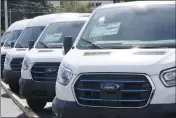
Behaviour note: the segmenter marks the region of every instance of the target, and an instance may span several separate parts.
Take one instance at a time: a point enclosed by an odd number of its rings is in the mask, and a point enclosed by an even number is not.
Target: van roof
[[[32,19],[25,19],[17,21],[10,25],[10,27],[5,31],[7,32],[15,30],[23,30],[25,27],[26,29],[26,27],[31,20]]]
[[[128,8],[128,6],[137,5],[135,6],[140,5],[138,6],[143,5],[148,5],[157,4],[155,5],[160,4],[175,4],[175,1],[133,1],[131,2],[126,2],[111,4],[106,4],[99,7],[96,9],[106,8],[119,7],[123,6],[127,6]]]
[[[88,17],[92,14],[90,13],[80,13],[81,16],[86,17]]]
[[[30,23],[29,23],[27,27],[43,26],[46,26],[53,21],[59,18],[60,17],[69,16],[71,18],[75,16],[80,15],[80,13],[56,13],[54,14],[50,14],[38,16],[33,18]],[[85,14],[81,14],[84,15],[89,15],[87,13]]]
[[[57,20],[52,21],[52,23],[58,22],[62,22],[73,21],[85,21],[89,19],[89,17],[81,17],[77,16],[79,17],[74,17],[70,18],[69,16],[65,17],[61,17],[56,19]]]

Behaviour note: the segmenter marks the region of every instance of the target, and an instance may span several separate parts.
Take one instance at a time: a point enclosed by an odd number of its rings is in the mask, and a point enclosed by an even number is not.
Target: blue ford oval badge
[[[48,73],[52,73],[56,72],[56,69],[54,68],[49,68],[45,70],[47,74]]]
[[[111,83],[105,83],[107,84],[103,84],[101,85],[101,89],[102,89],[106,91],[114,91],[119,89],[121,87],[117,84]]]

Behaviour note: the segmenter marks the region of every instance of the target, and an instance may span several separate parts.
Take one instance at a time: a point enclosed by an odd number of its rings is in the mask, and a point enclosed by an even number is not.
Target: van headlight
[[[171,68],[173,69],[170,69],[162,71],[160,77],[165,86],[169,87],[176,86],[176,68]]]
[[[57,80],[60,84],[65,85],[67,85],[71,79],[73,75],[72,71],[69,69],[61,65],[59,68],[59,70]]]
[[[12,58],[8,55],[6,55],[5,60],[4,64],[5,63],[7,64],[11,62]]]
[[[23,70],[27,70],[28,69],[30,65],[30,61],[26,59],[23,61],[22,68]]]

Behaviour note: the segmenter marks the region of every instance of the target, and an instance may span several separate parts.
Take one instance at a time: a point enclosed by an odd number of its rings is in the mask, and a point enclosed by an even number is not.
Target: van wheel
[[[47,101],[39,99],[27,99],[27,103],[30,108],[34,111],[38,111],[42,110],[45,106],[47,102]]]
[[[19,91],[19,85],[17,84],[10,84],[9,86],[12,91],[13,92],[18,93]]]

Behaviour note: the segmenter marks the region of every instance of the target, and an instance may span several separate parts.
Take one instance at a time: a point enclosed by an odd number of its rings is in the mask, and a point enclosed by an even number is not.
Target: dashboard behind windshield
[[[82,36],[77,45],[77,48],[82,49],[90,49],[92,44],[97,45],[102,48],[112,49],[113,48],[121,48],[126,46],[131,48],[134,47],[146,46],[153,47],[157,46],[158,48],[161,47],[173,47],[176,43],[175,44],[176,39],[175,28],[175,5],[152,5],[146,6],[143,8],[141,8],[136,5],[132,6],[134,7],[118,7],[106,8],[97,10],[93,16],[85,29],[85,30]]]
[[[39,26],[35,27],[29,27],[25,28],[18,40],[15,46],[15,48],[28,48],[28,42],[31,40],[36,41],[39,36],[43,30],[44,30],[45,26]]]
[[[1,39],[1,43],[4,43],[8,38],[11,32],[5,32],[1,38],[0,41]]]
[[[67,22],[59,22],[50,24],[43,33],[36,45],[35,48],[61,48],[63,43],[64,37],[67,36],[72,36],[73,40],[75,40],[81,29],[85,22],[86,21],[71,21]]]
[[[23,30],[14,30],[16,31],[12,31],[10,35],[4,44],[4,47],[9,47],[13,41],[13,43],[15,43],[20,35],[22,31]]]

